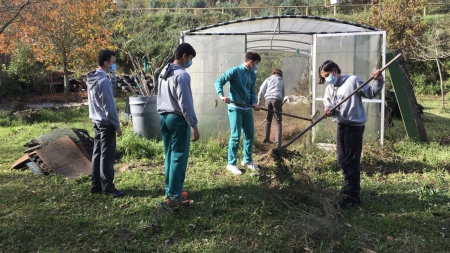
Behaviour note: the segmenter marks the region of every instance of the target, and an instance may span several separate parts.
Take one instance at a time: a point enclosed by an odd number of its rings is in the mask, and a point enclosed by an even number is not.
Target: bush
[[[299,13],[298,9],[294,8],[282,8],[281,10],[281,14],[284,15],[295,15],[299,14]],[[296,5],[294,1],[292,0],[284,0],[278,5],[281,6],[294,6]]]
[[[43,64],[36,62],[33,54],[30,48],[25,45],[19,45],[15,50],[10,62],[6,64],[1,64],[0,78],[1,82],[0,89],[0,93],[7,96],[25,95],[32,91],[42,91],[45,87],[45,68]]]
[[[206,1],[204,0],[188,0],[187,3],[187,7],[190,8],[205,8],[206,6]]]

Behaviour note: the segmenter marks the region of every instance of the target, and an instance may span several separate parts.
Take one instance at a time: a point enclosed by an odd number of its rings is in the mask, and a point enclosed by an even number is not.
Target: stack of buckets
[[[131,111],[134,132],[140,136],[144,137],[148,139],[152,139],[161,140],[161,136],[159,124],[159,115],[157,112],[157,95],[152,95],[150,96],[133,96],[129,97],[130,113]]]

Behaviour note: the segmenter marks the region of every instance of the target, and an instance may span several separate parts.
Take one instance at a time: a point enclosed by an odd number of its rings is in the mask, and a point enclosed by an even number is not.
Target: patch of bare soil
[[[0,110],[4,110],[8,111],[12,109],[11,108],[13,103],[22,103],[25,107],[35,108],[50,107],[56,104],[82,103],[87,101],[87,91],[81,91],[79,92],[71,92],[67,94],[61,93],[39,94],[34,95],[30,96],[12,97],[4,97],[2,102],[0,104]]]
[[[282,115],[282,143],[285,143],[289,141],[299,133],[305,129],[310,123],[310,121],[294,118],[288,116]],[[264,138],[264,134],[265,122],[261,123],[266,119],[267,112],[262,110],[258,112],[254,112],[255,139],[259,141],[261,149],[266,150],[269,150],[277,147],[275,144],[266,144],[262,143]],[[294,104],[287,104],[287,103],[283,105],[283,113],[285,113],[307,118],[311,118],[311,108],[309,104],[300,103]],[[276,125],[274,117],[272,120],[271,128],[270,141],[275,142]],[[295,142],[298,146],[299,143],[308,143],[310,134],[306,133],[305,135],[301,137]]]

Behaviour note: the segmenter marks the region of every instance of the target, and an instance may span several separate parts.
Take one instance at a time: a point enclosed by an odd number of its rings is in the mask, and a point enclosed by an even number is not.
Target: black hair
[[[192,55],[194,57],[196,56],[196,52],[194,48],[188,43],[183,43],[179,44],[174,53],[175,55],[175,59],[178,60],[182,58],[183,54],[185,54],[188,56]]]
[[[258,53],[253,51],[250,51],[245,54],[244,62],[246,62],[250,60],[256,61],[260,62],[261,61],[261,57]]]
[[[100,50],[98,54],[98,63],[101,68],[106,60],[107,61],[109,62],[112,56],[115,56],[115,53],[113,51],[106,49],[102,49],[104,50]]]
[[[334,62],[330,60],[326,60],[319,68],[319,83],[317,84],[324,84],[325,82],[325,78],[322,77],[321,74],[322,71],[327,72],[331,72],[335,69],[337,70],[338,74],[341,74],[341,70],[338,65]]]

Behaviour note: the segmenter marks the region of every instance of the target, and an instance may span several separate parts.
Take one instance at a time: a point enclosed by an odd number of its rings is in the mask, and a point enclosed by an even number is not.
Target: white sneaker
[[[243,161],[242,160],[241,165],[245,166],[249,169],[253,171],[259,171],[259,169],[257,165],[252,162],[248,163],[246,163]]]
[[[237,167],[239,166],[233,165],[227,165],[226,169],[230,171],[234,174],[232,175],[241,175],[242,173],[242,171]]]

